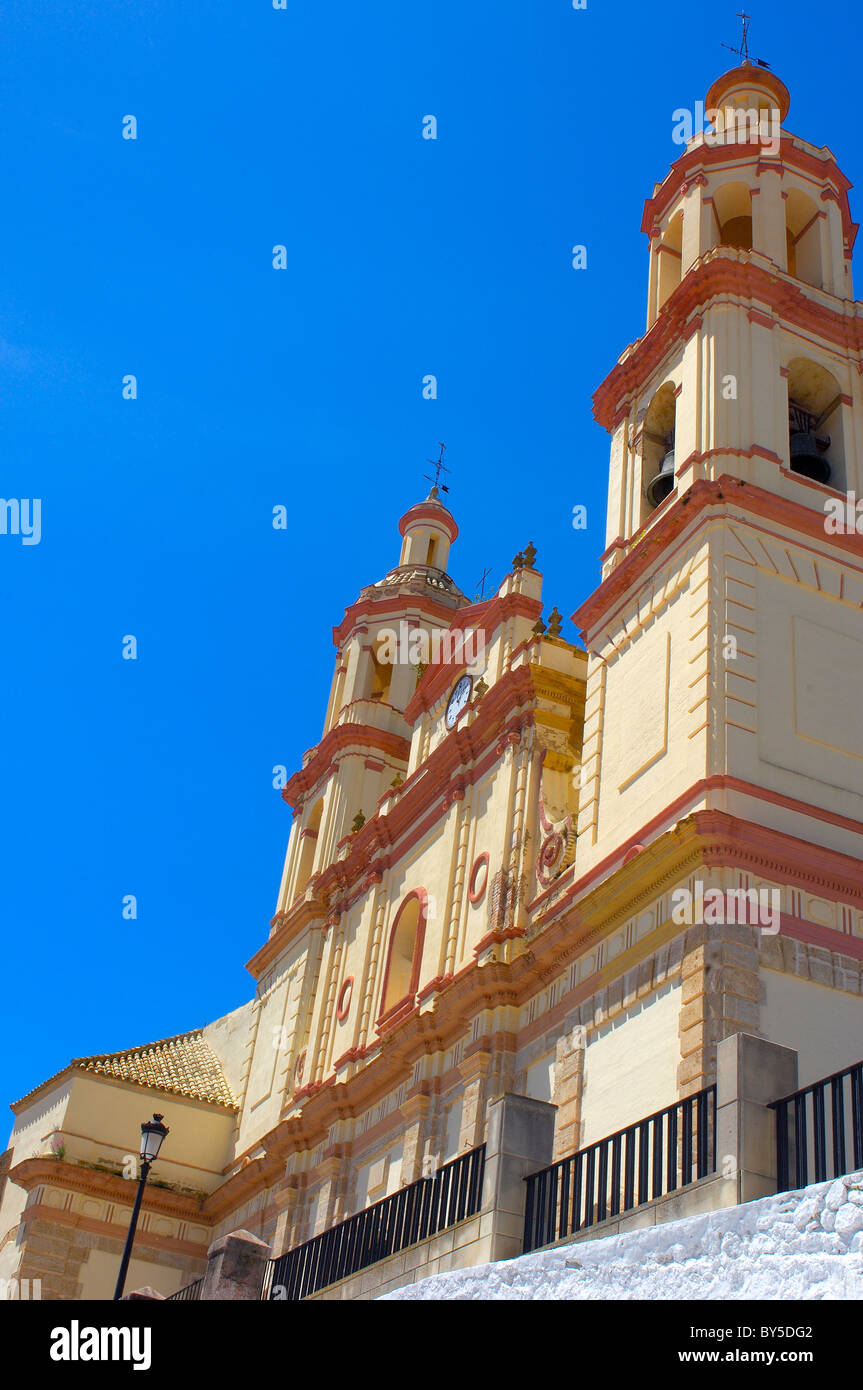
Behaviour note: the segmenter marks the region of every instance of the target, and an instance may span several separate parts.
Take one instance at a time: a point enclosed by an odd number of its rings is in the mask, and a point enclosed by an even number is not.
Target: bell
[[[831,474],[830,464],[821,451],[829,446],[829,439],[821,440],[811,432],[798,431],[790,434],[790,466],[792,471],[819,483],[827,483]]]
[[[647,497],[652,507],[656,508],[672,491],[674,484],[674,451],[673,446],[665,455],[659,472],[647,486]]]

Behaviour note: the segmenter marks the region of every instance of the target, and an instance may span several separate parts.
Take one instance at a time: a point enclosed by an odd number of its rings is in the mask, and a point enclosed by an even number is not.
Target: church
[[[125,1167],[141,1121],[159,1111],[171,1131],[145,1192],[127,1286],[170,1295],[202,1278],[211,1243],[237,1229],[252,1233],[280,1258],[483,1149],[500,1097],[515,1097],[548,1121],[548,1165],[716,1087],[718,1049],[739,1034],[797,1053],[800,1087],[856,1064],[863,1050],[863,534],[825,523],[863,492],[863,304],[853,301],[850,187],[832,152],[788,131],[789,91],[775,75],[746,61],[714,82],[704,108],[721,113],[710,139],[698,130],[645,202],[647,324],[594,393],[594,415],[610,436],[606,541],[593,594],[569,596],[583,646],[562,639],[560,613],[543,610],[541,539],[529,540],[494,594],[472,602],[456,583],[458,524],[435,487],[393,523],[393,548],[333,628],[333,679],[319,743],[302,754],[282,793],[292,820],[274,917],[252,960],[249,1002],[205,1026],[118,1053],[75,1058],[12,1106],[15,1124],[0,1163],[0,1278],[40,1281],[43,1299],[110,1299],[135,1191]],[[780,138],[761,144],[759,116],[779,114]],[[463,1263],[489,1257],[466,1244]]]

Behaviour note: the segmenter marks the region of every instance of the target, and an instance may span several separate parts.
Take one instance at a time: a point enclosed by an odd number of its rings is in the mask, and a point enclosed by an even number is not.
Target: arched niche
[[[426,921],[427,897],[424,890],[417,889],[408,894],[399,905],[390,935],[381,998],[381,1016],[386,1017],[400,1005],[409,1001],[416,992],[419,981]]]

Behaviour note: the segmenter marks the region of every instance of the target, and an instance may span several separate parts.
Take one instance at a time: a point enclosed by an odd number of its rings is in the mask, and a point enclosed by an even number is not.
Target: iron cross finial
[[[439,441],[440,454],[437,460],[431,459],[427,460],[435,470],[435,475],[433,479],[428,475],[423,475],[426,479],[433,482],[434,488],[446,492],[450,491],[448,486],[440,482],[440,475],[442,472],[448,474],[450,470],[445,466],[443,461],[444,453],[447,447],[443,442]]]
[[[744,11],[737,12],[737,17],[741,19],[742,27],[741,43],[738,48],[722,43],[723,47],[739,56],[744,64],[750,64],[750,58],[748,44],[748,32],[751,16]],[[757,64],[761,67],[769,69],[769,64],[762,59],[757,59]]]

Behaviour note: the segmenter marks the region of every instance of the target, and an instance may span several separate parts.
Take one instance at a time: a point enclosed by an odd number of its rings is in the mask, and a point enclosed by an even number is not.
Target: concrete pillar
[[[798,1086],[798,1055],[796,1051],[745,1033],[738,1033],[719,1042],[716,1049],[717,1069],[717,1174],[736,1183],[736,1203],[750,1201],[777,1192],[775,1113],[768,1104],[795,1091]]]
[[[239,1229],[219,1238],[208,1249],[208,1263],[201,1292],[201,1301],[255,1301],[260,1299],[266,1263],[271,1256],[271,1247],[246,1230]]]
[[[489,1261],[512,1259],[523,1252],[526,1185],[523,1178],[552,1163],[556,1106],[515,1094],[505,1094],[489,1103],[480,1238],[485,1246],[483,1258]]]

